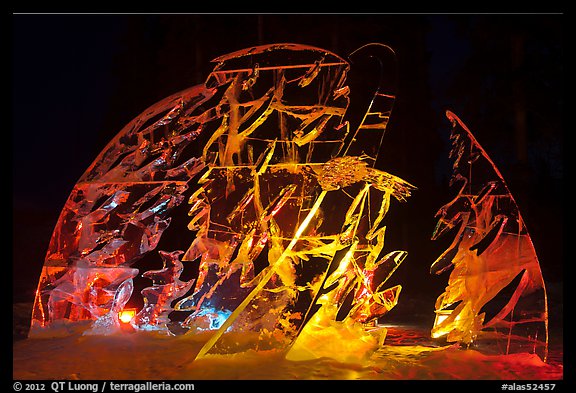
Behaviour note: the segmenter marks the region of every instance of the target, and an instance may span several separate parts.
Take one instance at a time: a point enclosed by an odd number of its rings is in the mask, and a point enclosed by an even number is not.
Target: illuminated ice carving
[[[125,280],[120,284],[115,293],[107,313],[101,316],[95,321],[90,329],[84,332],[85,335],[104,335],[116,333],[120,328],[120,324],[119,315],[128,301],[133,291],[133,280],[131,278]]]
[[[494,345],[494,350],[504,354],[522,352],[535,353],[546,360],[548,339],[548,316],[545,286],[537,256],[518,207],[498,169],[468,129],[454,113],[446,112],[453,126],[451,137],[453,144],[451,155],[454,161],[451,186],[461,185],[455,198],[438,211],[439,221],[433,235],[433,240],[450,231],[454,234],[454,240],[448,248],[431,266],[431,273],[439,274],[452,268],[445,292],[438,297],[436,304],[436,318],[432,331],[432,337],[446,337],[449,342],[458,342],[469,345],[475,341],[484,340],[483,345]]]
[[[55,320],[66,318],[74,320],[112,318],[111,324],[115,325],[114,319],[128,300],[132,291],[132,279],[138,273],[137,269],[118,267],[113,269],[106,267],[97,267],[87,266],[79,262],[77,265],[67,270],[66,273],[52,283],[52,289],[46,307],[50,316]]]
[[[193,285],[194,279],[187,282],[179,280],[180,275],[183,270],[183,266],[179,259],[183,252],[179,250],[170,253],[163,251],[158,251],[164,263],[163,269],[155,271],[146,271],[142,276],[153,280],[154,285],[142,290],[144,305],[142,309],[135,317],[133,323],[142,329],[159,330],[165,330],[169,322],[169,313],[173,310],[171,303],[186,294]]]
[[[349,62],[325,50],[297,44],[273,44],[246,49],[215,59],[216,66],[204,84],[187,89],[156,103],[127,125],[105,148],[76,184],[61,214],[50,243],[35,302],[32,331],[51,325],[55,320],[76,321],[94,319],[117,311],[110,301],[104,304],[82,294],[91,288],[87,280],[76,280],[70,275],[81,266],[87,273],[103,275],[102,289],[110,293],[118,284],[117,272],[135,268],[167,239],[177,243],[167,251],[159,251],[165,268],[142,273],[154,282],[141,292],[145,304],[132,322],[135,329],[166,329],[170,312],[188,313],[181,326],[190,333],[211,328],[215,333],[199,354],[237,352],[249,347],[290,349],[291,359],[319,356],[331,349],[306,344],[325,331],[347,332],[346,339],[372,337],[364,328],[396,305],[400,287],[386,288],[384,283],[407,255],[402,251],[384,251],[384,219],[393,198],[404,202],[414,187],[398,177],[374,168],[394,100],[390,71],[395,65],[395,54],[387,46],[371,43],[350,54]],[[354,103],[354,111],[348,112],[350,90],[346,79],[362,82],[366,104]],[[171,226],[176,208],[186,201],[189,205],[189,228]],[[183,269],[198,269],[196,278],[187,282],[179,280]],[[381,330],[374,337],[380,343],[385,335]],[[120,277],[130,281],[135,274]],[[237,337],[254,338],[250,343]]]

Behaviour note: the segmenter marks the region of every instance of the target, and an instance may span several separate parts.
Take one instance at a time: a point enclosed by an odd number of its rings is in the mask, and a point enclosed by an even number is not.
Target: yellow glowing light
[[[124,309],[118,313],[119,320],[123,323],[127,324],[128,322],[129,324],[136,314],[136,309]]]
[[[435,325],[439,325],[443,323],[451,314],[453,312],[450,310],[446,310],[448,311],[436,311],[436,318]]]
[[[438,327],[431,334],[432,338],[438,338],[443,336],[449,333],[451,329],[447,328],[441,329],[440,327],[448,318],[452,313],[453,310],[437,310],[436,312],[436,316],[434,324],[435,327]]]

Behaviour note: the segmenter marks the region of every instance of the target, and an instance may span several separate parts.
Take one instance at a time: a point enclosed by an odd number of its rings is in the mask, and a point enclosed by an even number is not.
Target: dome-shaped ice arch
[[[396,304],[400,286],[386,289],[373,281],[376,269],[386,271],[384,282],[407,255],[402,251],[393,251],[379,258],[385,234],[381,222],[388,209],[391,195],[403,202],[413,187],[395,176],[373,168],[394,100],[393,83],[383,90],[383,72],[395,66],[394,52],[386,46],[372,43],[355,51],[349,58],[359,63],[376,60],[377,72],[363,116],[352,125],[345,116],[350,102],[346,78],[351,64],[327,50],[296,44],[273,44],[246,49],[215,59],[216,66],[204,84],[188,88],[151,106],[121,130],[84,173],[72,191],[59,218],[48,249],[35,300],[31,333],[39,332],[58,323],[94,322],[92,332],[109,332],[118,327],[118,313],[129,300],[143,260],[152,257],[162,269],[144,271],[143,276],[153,281],[153,286],[142,289],[143,305],[132,324],[141,328],[166,329],[172,307],[190,314],[183,326],[216,329],[237,319],[247,329],[263,331],[279,325],[292,340],[314,313],[319,295],[329,295],[336,307],[329,318],[350,318],[363,324],[384,314]],[[171,226],[174,212],[188,200],[189,228]],[[181,281],[182,261],[199,262],[197,280]],[[155,253],[161,240],[168,238],[177,242],[173,248]],[[269,305],[263,314],[249,316],[264,301]]]

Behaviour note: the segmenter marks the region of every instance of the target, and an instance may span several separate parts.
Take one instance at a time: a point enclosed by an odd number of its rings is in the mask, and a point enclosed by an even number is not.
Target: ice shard
[[[93,320],[105,315],[117,315],[118,304],[128,305],[136,295],[144,304],[132,322],[137,330],[165,329],[173,312],[182,316],[181,328],[190,334],[211,329],[214,333],[199,354],[238,352],[247,349],[281,348],[291,351],[293,357],[323,356],[331,349],[320,346],[304,356],[298,349],[319,338],[319,327],[328,327],[334,339],[345,334],[375,345],[382,342],[384,332],[372,335],[365,329],[395,306],[401,287],[386,288],[386,282],[407,253],[384,248],[385,217],[393,200],[405,202],[414,187],[403,179],[375,167],[395,97],[395,53],[386,45],[370,44],[353,51],[348,60],[323,49],[297,44],[272,44],[245,49],[214,59],[215,67],[204,84],[183,90],[150,107],[120,131],[85,172],[72,191],[54,231],[37,291],[32,330],[50,326],[56,320]],[[133,293],[128,303],[117,302],[93,313],[93,302],[81,296],[87,284],[70,275],[81,266],[89,275],[100,274],[109,282],[123,270],[131,273],[122,279],[152,279],[152,285]],[[191,218],[183,226],[182,211]],[[351,91],[363,99],[350,100]],[[182,273],[193,279],[180,280]]]
[[[457,195],[437,212],[439,219],[433,235],[434,240],[447,233],[454,234],[454,241],[431,266],[431,273],[436,274],[450,271],[447,288],[438,298],[435,306],[436,317],[432,331],[432,337],[444,337],[450,342],[457,342],[467,345],[475,343],[492,351],[505,354],[522,352],[535,353],[545,360],[547,356],[548,334],[548,317],[545,285],[536,252],[518,207],[499,170],[463,122],[449,110],[446,115],[452,124],[452,144],[453,174],[450,185],[457,189]]]
[[[116,333],[121,329],[120,324],[119,315],[128,301],[133,291],[133,282],[132,278],[127,279],[119,285],[114,295],[109,311],[94,321],[91,328],[83,333],[85,335],[107,335]]]
[[[150,330],[163,330],[168,331],[169,315],[172,310],[172,302],[184,296],[194,284],[194,280],[187,281],[183,281],[179,279],[184,267],[178,258],[185,252],[177,250],[172,252],[158,251],[163,261],[163,268],[160,270],[150,270],[145,272],[142,276],[153,280],[153,286],[145,288],[141,291],[144,302],[143,308],[135,317],[133,322],[138,328]]]

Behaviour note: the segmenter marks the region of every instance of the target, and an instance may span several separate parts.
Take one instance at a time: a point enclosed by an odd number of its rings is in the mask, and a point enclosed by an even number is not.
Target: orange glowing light
[[[135,316],[136,314],[136,309],[124,309],[118,313],[119,320],[123,323],[127,324],[130,323]]]
[[[440,219],[432,238],[436,239],[451,230],[457,234],[452,243],[431,265],[432,274],[440,274],[451,268],[445,291],[437,299],[435,307],[436,317],[432,331],[432,338],[446,336],[447,341],[469,345],[474,341],[496,340],[504,354],[523,353],[529,349],[546,361],[548,349],[548,311],[546,290],[537,255],[518,207],[499,170],[463,122],[448,110],[446,114],[452,125],[451,137],[452,143],[453,172],[451,184],[463,183],[456,197],[438,211]]]

